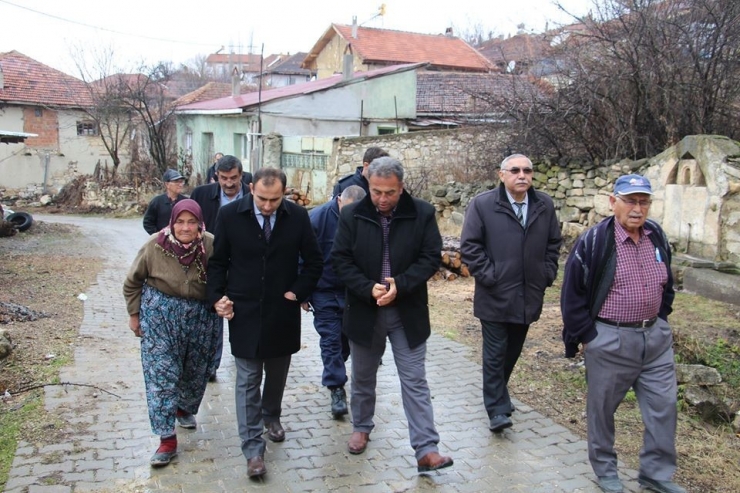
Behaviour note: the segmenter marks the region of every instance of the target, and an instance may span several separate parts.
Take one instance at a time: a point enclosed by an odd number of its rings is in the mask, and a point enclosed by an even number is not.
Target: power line
[[[188,45],[201,46],[207,46],[212,47],[215,43],[200,43],[189,41],[176,40],[140,35],[128,33],[107,28],[92,25],[40,11],[5,0],[0,0],[0,2],[44,16],[65,22],[89,28],[108,32],[120,35],[163,42]]]

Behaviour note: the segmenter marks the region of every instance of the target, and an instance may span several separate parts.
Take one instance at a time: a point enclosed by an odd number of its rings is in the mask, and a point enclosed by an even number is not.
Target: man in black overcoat
[[[261,477],[267,472],[264,461],[265,443],[262,435],[266,427],[268,439],[278,443],[286,438],[280,420],[282,399],[291,359],[301,346],[301,302],[307,299],[316,286],[323,270],[323,259],[306,209],[283,199],[287,178],[281,170],[263,167],[254,174],[254,181],[242,199],[221,207],[216,220],[214,252],[208,263],[207,296],[219,315],[229,320],[229,338],[237,369],[236,388],[236,412],[242,451],[248,462],[248,477]],[[265,385],[261,390],[263,371]]]

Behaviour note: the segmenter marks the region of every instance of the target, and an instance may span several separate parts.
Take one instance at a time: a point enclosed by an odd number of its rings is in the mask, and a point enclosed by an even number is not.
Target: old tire
[[[7,221],[13,223],[18,230],[22,232],[28,230],[31,226],[33,222],[33,218],[30,214],[23,212],[18,212],[11,214],[7,217]]]

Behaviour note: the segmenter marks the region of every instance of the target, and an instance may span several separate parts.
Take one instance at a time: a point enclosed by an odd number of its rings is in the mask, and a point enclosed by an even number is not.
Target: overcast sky
[[[0,52],[16,50],[47,65],[77,76],[72,54],[79,47],[86,51],[101,46],[114,49],[116,65],[124,70],[159,61],[186,62],[198,55],[213,53],[223,46],[224,52],[258,53],[264,44],[264,54],[309,51],[332,23],[351,24],[353,15],[365,26],[441,35],[449,25],[470,32],[478,25],[483,31],[506,35],[515,34],[517,24],[524,23],[527,30],[541,32],[549,20],[549,27],[569,21],[569,17],[558,11],[552,0],[346,0],[206,0],[201,2],[166,0],[0,0]],[[588,10],[593,0],[560,0],[573,14],[584,15]],[[385,16],[377,16],[381,2],[386,4]]]

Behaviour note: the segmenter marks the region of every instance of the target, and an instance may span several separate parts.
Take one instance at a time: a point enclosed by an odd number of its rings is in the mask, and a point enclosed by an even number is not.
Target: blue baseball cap
[[[636,174],[632,174],[619,177],[614,186],[614,195],[628,195],[638,193],[648,194],[651,195],[653,194],[650,182],[647,178]]]

